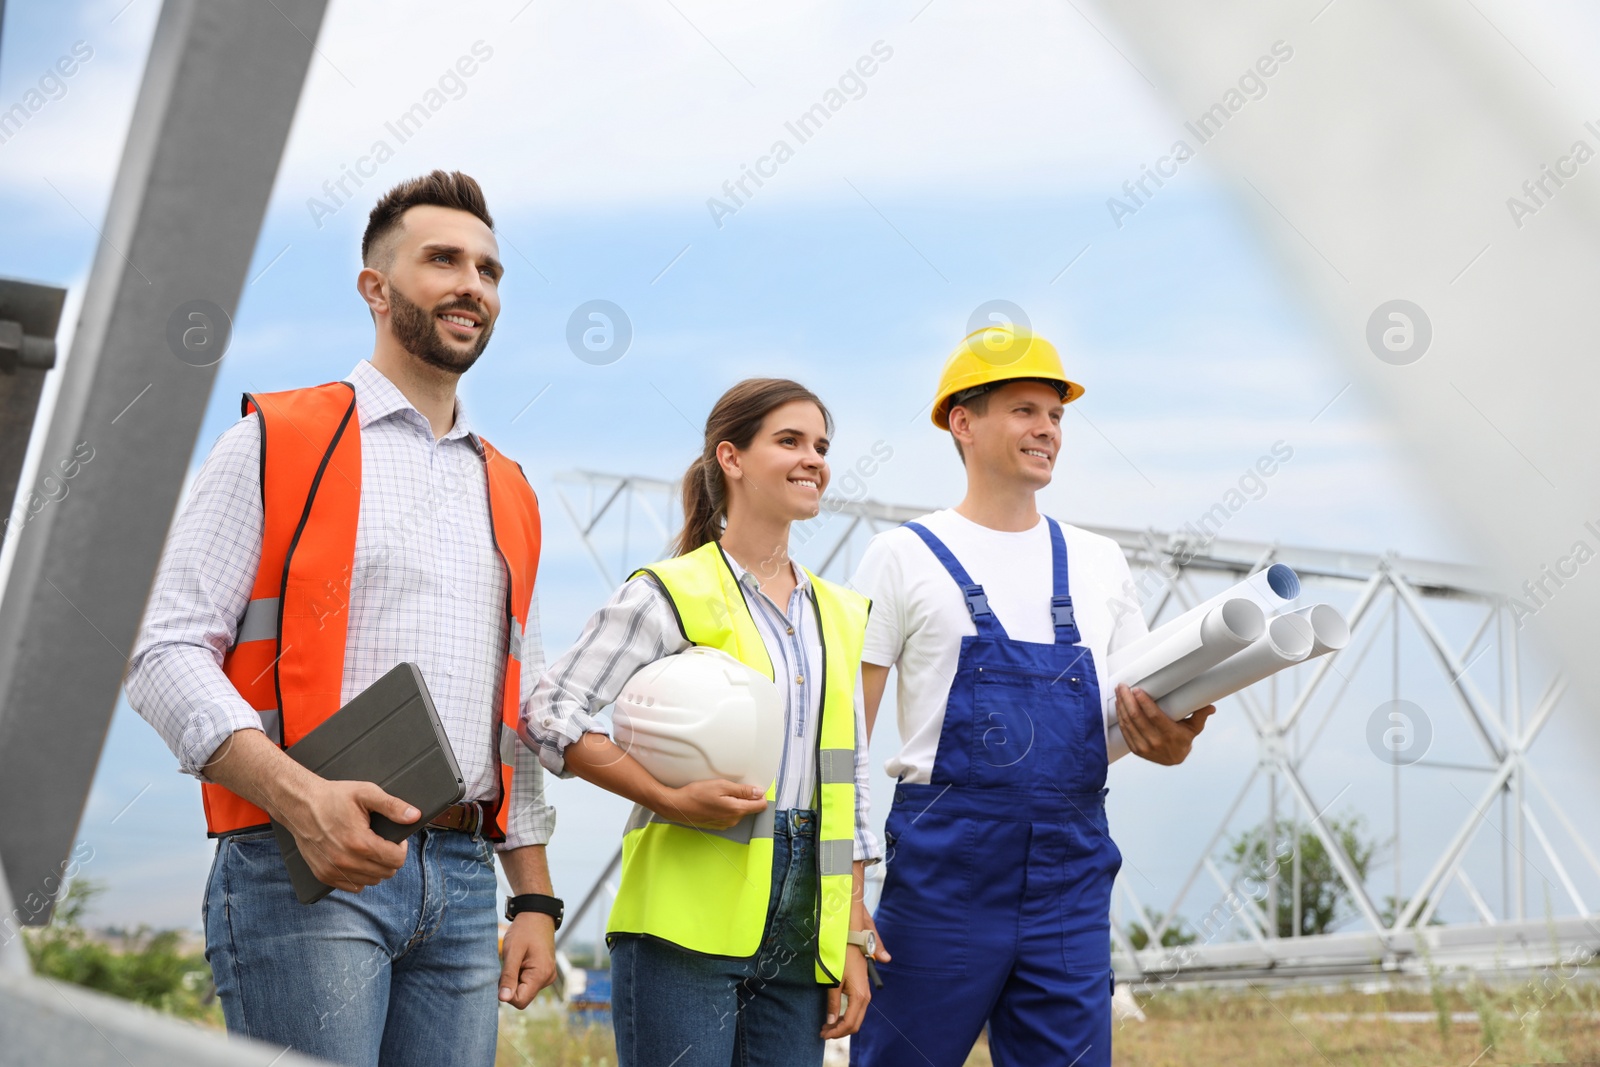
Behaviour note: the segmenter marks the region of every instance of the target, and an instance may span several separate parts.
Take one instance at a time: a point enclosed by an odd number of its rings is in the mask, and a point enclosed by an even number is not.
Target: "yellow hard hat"
[[[1008,324],[997,324],[974,331],[963,340],[945,364],[932,410],[932,422],[941,429],[949,430],[948,413],[954,397],[971,389],[1022,379],[1044,381],[1056,385],[1064,403],[1071,403],[1084,393],[1084,387],[1066,378],[1058,352],[1050,342],[1026,329]]]

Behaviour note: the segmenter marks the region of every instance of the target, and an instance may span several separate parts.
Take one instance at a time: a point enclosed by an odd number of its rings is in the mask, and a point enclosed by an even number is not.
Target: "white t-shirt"
[[[867,663],[897,667],[897,714],[902,748],[885,766],[886,774],[907,783],[930,782],[950,687],[956,673],[962,637],[977,633],[960,588],[915,531],[899,526],[872,538],[851,585],[872,600],[863,657]],[[993,531],[946,508],[915,520],[942,541],[986,594],[988,605],[1011,640],[1053,643],[1051,537],[1046,519],[1024,532]],[[1103,699],[1108,697],[1107,654],[1132,642],[1148,632],[1142,612],[1130,608],[1131,572],[1119,546],[1111,539],[1061,523],[1068,555],[1070,592],[1081,641],[1093,652]]]

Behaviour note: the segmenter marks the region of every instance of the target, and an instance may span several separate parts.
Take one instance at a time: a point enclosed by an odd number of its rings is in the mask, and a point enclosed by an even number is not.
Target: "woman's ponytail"
[[[713,450],[710,460],[703,454],[691,464],[682,479],[682,496],[684,524],[672,549],[673,555],[683,555],[710,541],[719,541],[725,514],[725,482]]]

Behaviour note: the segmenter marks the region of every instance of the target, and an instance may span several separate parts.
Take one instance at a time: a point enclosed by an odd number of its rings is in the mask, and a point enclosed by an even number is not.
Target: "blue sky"
[[[604,593],[555,495],[554,476],[577,468],[675,478],[697,448],[700,420],[723,388],[749,374],[794,376],[818,390],[838,418],[835,458],[851,459],[886,441],[894,455],[869,484],[874,499],[941,506],[958,500],[963,482],[953,451],[924,415],[940,364],[983,301],[1012,300],[1059,348],[1088,393],[1067,418],[1064,454],[1044,507],[1069,522],[1169,529],[1200,515],[1279,440],[1295,450],[1264,496],[1233,517],[1227,536],[1455,559],[1464,553],[1385,428],[1340,365],[1226,186],[1208,174],[1204,150],[1120,228],[1105,203],[1180,136],[1182,123],[1073,6],[1019,4],[1003,13],[919,0],[862,10],[829,4],[723,13],[704,5],[490,5],[440,26],[424,4],[331,5],[195,454],[195,464],[237,414],[239,393],[338,379],[371,350],[371,323],[353,288],[364,213],[382,187],[434,166],[461,167],[484,181],[508,266],[496,338],[461,390],[476,427],[524,465],[546,505],[540,589],[548,654],[564,649]],[[95,54],[0,152],[0,272],[71,286],[80,299],[158,6],[154,0],[50,4],[11,0],[0,58],[0,108],[22,98],[50,63],[84,40]],[[197,792],[150,728],[119,703],[81,833],[97,850],[88,872],[116,890],[100,908],[105,921],[195,927],[209,847]],[[1204,752],[1176,772],[1120,765],[1112,774],[1114,828],[1152,906],[1183,877],[1182,847],[1217,818],[1255,752],[1238,716],[1219,716]],[[1389,835],[1388,774],[1364,747],[1365,714],[1389,693],[1354,689],[1320,744],[1312,787]],[[578,896],[612,850],[625,805],[581,783],[550,783],[562,816],[552,855],[559,891]],[[606,367],[578,360],[564,341],[568,315],[592,298],[621,305],[634,327],[627,355]],[[1442,776],[1409,780],[1407,840],[1442,838],[1464,812]],[[826,95],[880,41],[893,53],[814,137],[800,145],[784,126]],[[719,228],[705,202],[785,137],[795,154]],[[490,53],[404,145],[386,128],[475,46]],[[1435,708],[1443,749],[1464,740],[1417,644],[1400,656],[1412,699]],[[381,138],[397,150],[333,215],[316,219],[310,206]],[[1553,785],[1579,811],[1594,789],[1554,735],[1541,744]],[[881,769],[892,728],[873,747]],[[1458,641],[1474,620],[1451,620]]]

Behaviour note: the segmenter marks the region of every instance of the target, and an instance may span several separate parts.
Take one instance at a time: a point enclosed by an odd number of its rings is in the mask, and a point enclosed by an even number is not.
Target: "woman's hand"
[[[876,944],[876,949],[872,959],[878,963],[886,963],[891,961],[892,957],[885,946],[877,930],[873,917],[863,909],[860,918],[858,929],[865,931],[869,930],[873,933]]]
[[[666,786],[653,777],[640,763],[603,733],[591,732],[565,748],[566,767],[583,779],[624,797],[669,821],[710,829],[727,829],[747,815],[764,811],[767,806],[762,789],[718,779],[697,782],[678,788]]]
[[[853,944],[847,946],[843,982],[828,991],[827,1023],[820,1033],[825,1040],[851,1036],[859,1030],[871,996],[865,957],[859,947]],[[841,993],[844,1001],[841,1014]]]
[[[664,819],[707,829],[728,829],[747,816],[763,812],[767,806],[763,791],[757,787],[719,779],[689,783],[684,787],[666,789],[662,801],[651,809]]]

